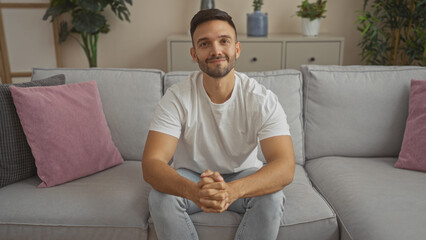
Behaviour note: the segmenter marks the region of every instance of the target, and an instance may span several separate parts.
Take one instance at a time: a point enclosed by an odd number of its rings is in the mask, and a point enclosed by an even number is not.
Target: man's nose
[[[223,54],[222,51],[222,47],[219,43],[215,42],[212,45],[211,49],[211,53],[209,53],[213,56],[219,56]]]

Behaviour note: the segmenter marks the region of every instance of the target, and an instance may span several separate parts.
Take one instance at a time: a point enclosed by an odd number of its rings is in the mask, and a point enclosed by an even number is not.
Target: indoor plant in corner
[[[267,36],[268,30],[268,17],[267,13],[261,13],[261,7],[263,4],[263,0],[253,0],[253,4],[254,12],[250,14],[247,14],[247,35],[249,36],[260,37]]]
[[[132,5],[132,0],[52,0],[49,7],[45,13],[43,20],[47,20],[50,16],[52,21],[57,17],[65,13],[71,13],[71,25],[69,29],[68,22],[64,21],[60,22],[59,42],[62,43],[70,36],[76,40],[83,49],[89,62],[89,67],[97,67],[97,45],[100,32],[101,33],[108,33],[110,29],[106,19],[102,14],[106,7],[110,6],[111,9],[121,21],[124,19],[130,22],[129,18],[130,14],[126,4]],[[79,34],[82,40],[80,40],[72,34]]]
[[[357,21],[358,29],[361,33],[361,38],[359,45],[362,49],[361,57],[367,64],[380,65],[413,65],[426,66],[426,0],[397,1],[364,0],[364,5],[363,10],[358,11]]]
[[[319,32],[320,26],[320,22],[321,18],[325,18],[324,13],[325,15],[326,9],[326,4],[327,0],[323,1],[321,0],[317,0],[317,1],[313,3],[309,3],[308,0],[304,0],[301,5],[298,5],[299,10],[297,12],[297,16],[303,17],[302,18],[302,31],[303,35],[308,36],[317,36]]]

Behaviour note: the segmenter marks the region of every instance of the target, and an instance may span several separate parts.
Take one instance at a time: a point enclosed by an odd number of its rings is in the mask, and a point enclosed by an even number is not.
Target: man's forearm
[[[237,192],[237,198],[245,198],[259,196],[273,193],[279,191],[292,182],[294,175],[294,165],[289,161],[285,161],[275,160],[277,161],[272,161],[264,166],[255,173],[246,177],[239,179],[229,183],[231,188],[232,189]]]
[[[173,195],[190,199],[194,198],[194,194],[197,184],[181,176],[171,167],[167,164],[161,161],[153,160],[147,160],[142,162],[144,179],[147,182],[156,190],[167,194]]]

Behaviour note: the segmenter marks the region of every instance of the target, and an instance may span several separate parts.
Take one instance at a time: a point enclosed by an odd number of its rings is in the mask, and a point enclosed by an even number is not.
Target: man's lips
[[[207,59],[206,62],[209,63],[219,63],[225,61],[229,60],[228,59],[227,57],[219,57],[221,58],[217,58]]]

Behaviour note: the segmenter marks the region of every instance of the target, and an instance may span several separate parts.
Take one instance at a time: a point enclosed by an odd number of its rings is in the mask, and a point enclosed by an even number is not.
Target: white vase
[[[319,31],[320,27],[320,18],[315,19],[311,21],[309,18],[302,18],[302,31],[303,35],[308,36],[318,36]]]

